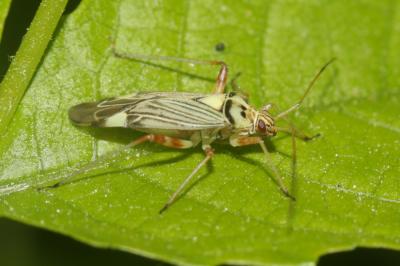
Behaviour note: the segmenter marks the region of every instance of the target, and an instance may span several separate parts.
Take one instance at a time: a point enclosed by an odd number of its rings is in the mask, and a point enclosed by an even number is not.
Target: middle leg
[[[214,150],[210,147],[206,147],[204,150],[206,156],[185,179],[178,188],[170,197],[166,203],[163,207],[159,212],[160,214],[162,213],[170,207],[176,200],[178,196],[190,181],[201,168],[212,158],[214,154]]]

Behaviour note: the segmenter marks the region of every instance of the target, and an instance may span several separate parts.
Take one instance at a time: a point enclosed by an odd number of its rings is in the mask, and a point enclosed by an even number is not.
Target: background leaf
[[[11,1],[12,0],[5,0],[0,2],[0,36],[1,36],[4,28],[4,22],[7,16]],[[1,37],[0,38],[1,41]]]
[[[59,0],[53,1],[47,0],[43,0],[36,12],[35,16],[30,25],[24,37],[16,54],[8,68],[7,73],[4,77],[0,85],[0,100],[3,104],[0,105],[0,134],[3,135],[8,129],[10,123],[15,114],[16,110],[28,87],[29,86],[37,68],[41,61],[48,45],[62,15],[68,0]]]
[[[66,234],[95,246],[112,247],[175,263],[196,264],[239,263],[266,264],[297,264],[315,262],[319,254],[361,246],[380,246],[398,249],[400,240],[399,185],[400,135],[399,104],[400,70],[399,61],[400,29],[399,6],[396,1],[366,1],[349,3],[345,1],[254,1],[250,3],[238,1],[161,1],[84,1],[63,23],[21,104],[6,135],[0,140],[0,215]],[[47,192],[38,192],[35,187],[61,179],[86,163],[109,151],[117,149],[140,134],[127,130],[87,130],[73,127],[67,119],[67,109],[76,103],[139,91],[185,91],[210,92],[217,70],[210,67],[193,67],[178,63],[146,63],[123,60],[113,57],[110,51],[110,39],[114,40],[118,50],[135,54],[169,55],[205,59],[223,59],[229,64],[231,73],[243,72],[238,84],[249,94],[251,103],[259,107],[268,102],[275,102],[282,110],[296,102],[315,73],[331,57],[339,58],[320,79],[302,109],[293,119],[297,127],[309,133],[321,133],[322,137],[308,143],[298,142],[297,178],[292,188],[298,200],[292,204],[280,194],[263,165],[263,156],[256,146],[239,149],[216,145],[217,156],[210,167],[202,170],[199,179],[173,207],[161,216],[158,211],[168,197],[203,156],[200,148],[187,151],[175,151],[149,144],[113,157],[86,174],[93,177]],[[291,142],[289,137],[279,136],[267,144],[274,148],[273,159],[290,185],[291,167]],[[223,52],[216,52],[215,45],[221,42],[227,47]],[[201,76],[196,78],[183,72]]]

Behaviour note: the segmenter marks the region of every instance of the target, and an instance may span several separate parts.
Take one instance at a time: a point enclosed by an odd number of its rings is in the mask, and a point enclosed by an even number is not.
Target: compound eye
[[[266,129],[265,123],[260,119],[259,121],[258,119],[258,127],[257,125],[258,131],[265,133]]]

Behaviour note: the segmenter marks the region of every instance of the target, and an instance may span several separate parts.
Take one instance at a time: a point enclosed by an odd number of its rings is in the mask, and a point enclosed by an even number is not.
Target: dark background
[[[144,265],[169,265],[164,263],[124,252],[114,250],[94,248],[64,236],[44,230],[29,226],[0,217],[0,265],[5,266],[73,265],[77,266],[82,265]],[[10,62],[10,56],[15,55],[24,34],[29,25],[41,0],[13,0],[11,6],[9,14],[6,20],[5,26],[0,45],[0,81],[5,74]],[[368,265],[391,266],[400,265],[400,252],[386,249],[358,248],[352,251],[335,253],[321,257],[318,263],[319,266],[348,265]],[[65,14],[71,13],[79,4],[81,0],[70,0],[66,10]]]
[[[52,265],[63,266],[72,265],[77,266],[98,265],[133,265],[148,266],[152,265],[163,266],[170,265],[164,263],[128,253],[114,250],[94,248],[65,236],[36,228],[6,219],[0,217],[0,264],[4,266],[33,266]],[[358,248],[352,251],[336,253],[322,256],[318,262],[318,266],[331,266],[362,265],[393,266],[400,265],[400,252],[386,249]]]

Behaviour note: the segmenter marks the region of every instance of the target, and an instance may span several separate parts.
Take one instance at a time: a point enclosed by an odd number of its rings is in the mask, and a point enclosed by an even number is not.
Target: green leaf
[[[273,265],[314,263],[321,254],[362,246],[400,248],[400,200],[399,196],[400,134],[399,106],[400,102],[400,53],[400,5],[395,1],[253,1],[249,3],[244,1],[102,1],[86,0],[62,24],[20,105],[6,133],[0,140],[0,215],[65,234],[95,246],[116,248],[174,263],[197,265],[229,263]],[[223,60],[230,66],[230,78],[237,72],[243,73],[238,81],[242,90],[250,95],[250,104],[260,107],[269,101],[277,104],[280,110],[288,108],[298,100],[319,68],[333,56],[338,59],[319,79],[301,110],[290,118],[298,128],[310,134],[321,133],[321,137],[310,142],[297,142],[297,166],[292,177],[291,139],[283,134],[266,141],[273,150],[272,158],[296,197],[297,202],[291,202],[280,193],[258,147],[235,148],[215,144],[216,155],[209,167],[202,169],[196,180],[177,202],[161,216],[157,213],[171,194],[204,156],[200,148],[184,151],[177,151],[149,144],[116,155],[76,178],[82,180],[54,189],[39,192],[36,187],[57,182],[100,155],[120,148],[141,134],[128,130],[83,129],[72,126],[67,117],[68,108],[77,103],[142,91],[179,91],[212,92],[218,68],[203,66],[190,67],[183,63],[165,62],[146,63],[115,58],[111,52],[111,42],[115,42],[117,49],[127,53]],[[216,51],[215,45],[222,42],[226,48],[221,52]]]
[[[25,93],[40,62],[60,18],[67,3],[67,0],[43,0],[40,5],[30,26],[21,43],[20,47],[11,63],[5,76],[0,85],[0,102],[3,102],[0,106],[0,134],[3,135],[7,130],[19,104]]]
[[[11,0],[4,0],[0,2],[0,41],[2,36],[2,35],[4,27],[4,23],[6,19],[11,2]]]

